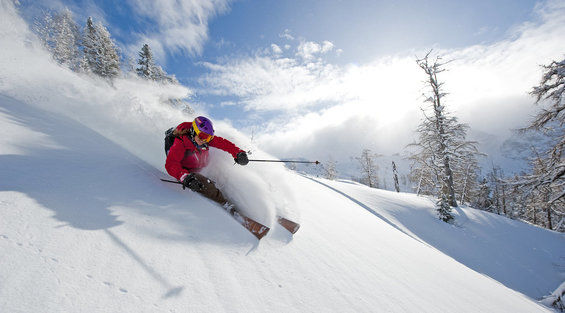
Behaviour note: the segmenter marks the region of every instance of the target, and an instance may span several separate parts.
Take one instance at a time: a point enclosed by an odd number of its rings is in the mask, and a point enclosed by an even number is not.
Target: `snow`
[[[212,164],[205,172],[248,214],[273,228],[260,242],[215,204],[177,185],[160,182],[159,178],[169,178],[164,171],[163,131],[178,122],[191,119],[160,100],[191,93],[184,87],[162,87],[134,80],[116,80],[113,86],[95,79],[77,75],[52,63],[8,2],[2,1],[0,13],[0,144],[0,312],[435,312],[552,312],[539,300],[551,294],[565,281],[565,235],[465,207],[457,209],[454,226],[437,220],[432,199],[374,189],[348,181],[330,181],[291,172],[279,164],[251,163],[245,167],[234,165],[229,155],[217,151],[212,154]],[[261,158],[269,157],[225,121],[216,121],[217,132]],[[282,214],[301,223],[301,229],[293,236],[274,222],[275,214]]]

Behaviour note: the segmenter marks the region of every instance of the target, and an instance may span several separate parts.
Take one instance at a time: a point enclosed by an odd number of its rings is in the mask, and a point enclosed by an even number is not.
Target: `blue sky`
[[[166,14],[172,14],[167,7],[174,6],[181,7],[173,1],[152,1],[140,0],[118,1],[109,0],[95,1],[85,0],[79,1],[61,0],[33,1],[20,0],[23,10],[36,17],[42,9],[59,10],[65,6],[72,10],[78,23],[82,26],[87,16],[92,16],[107,27],[125,55],[135,55],[143,43],[144,36],[156,41],[153,47],[161,65],[170,73],[175,73],[182,83],[190,84],[204,71],[198,64],[203,61],[215,62],[220,58],[254,54],[259,50],[267,48],[273,43],[281,45],[288,43],[282,35],[288,34],[296,39],[315,42],[330,41],[340,53],[326,56],[330,62],[340,64],[369,62],[378,57],[415,50],[424,50],[436,47],[448,49],[493,42],[505,37],[513,27],[534,18],[533,10],[538,1],[529,0],[431,1],[374,1],[369,0],[331,1],[317,0],[313,1],[285,0],[198,1],[203,7],[212,6],[201,17],[205,26],[203,39],[195,42],[177,40],[159,40],[160,35],[168,29],[163,25],[170,21]],[[191,21],[194,17],[187,13],[185,17],[177,11],[171,20],[186,32],[191,32]],[[186,12],[200,9],[197,5],[187,5]],[[151,7],[152,13],[144,12],[138,8],[144,6]]]
[[[405,146],[414,140],[414,131],[422,116],[421,110],[424,76],[414,60],[432,49],[438,55],[453,61],[441,78],[449,95],[444,103],[464,122],[472,126],[471,138],[482,142],[483,151],[493,156],[502,155],[501,148],[512,135],[511,129],[523,127],[536,109],[528,93],[541,77],[540,65],[562,58],[565,52],[565,0],[427,1],[307,1],[303,0],[257,1],[203,0],[199,1],[167,0],[102,0],[50,0],[38,1],[20,0],[20,11],[29,21],[46,9],[59,10],[68,6],[81,26],[89,15],[107,27],[124,55],[135,56],[145,42],[150,45],[160,65],[192,91],[190,101],[198,113],[227,121],[256,139],[262,148],[279,157],[292,157],[348,159],[367,148],[385,155],[402,154]]]

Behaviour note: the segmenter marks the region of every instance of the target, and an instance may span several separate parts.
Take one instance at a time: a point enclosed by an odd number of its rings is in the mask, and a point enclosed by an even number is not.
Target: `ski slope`
[[[0,17],[0,97],[0,295],[0,312],[514,312],[552,312],[537,300],[553,292],[565,279],[565,235],[467,208],[457,209],[455,225],[445,224],[436,219],[432,201],[425,198],[372,189],[347,181],[329,181],[290,172],[280,165],[252,163],[245,167],[237,166],[225,153],[214,153],[211,167],[205,171],[248,214],[273,228],[260,242],[215,204],[174,184],[163,183],[158,178],[168,178],[163,169],[162,129],[190,117],[160,103],[159,98],[190,92],[181,88],[154,87],[138,81],[117,80],[111,88],[106,82],[79,76],[52,63],[10,5],[3,1]],[[261,157],[268,156],[224,121],[216,122],[218,132]],[[283,214],[303,225],[294,238],[274,222],[275,214]]]
[[[297,207],[292,210],[303,227],[294,237],[271,221],[272,231],[260,242],[214,204],[189,191],[159,181],[165,174],[114,143],[69,118],[37,109],[8,97],[0,96],[0,127],[8,135],[0,138],[0,215],[0,311],[5,312],[96,312],[119,311],[152,312],[431,312],[548,312],[532,298],[550,293],[563,279],[563,235],[470,209],[461,209],[455,227],[435,219],[431,201],[411,195],[375,190],[349,182],[333,182],[288,173],[284,178],[293,186]],[[244,169],[255,172],[254,163]]]

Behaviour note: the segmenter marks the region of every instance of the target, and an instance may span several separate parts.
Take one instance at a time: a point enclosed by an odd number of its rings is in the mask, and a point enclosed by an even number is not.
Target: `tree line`
[[[435,198],[438,218],[446,222],[453,221],[452,209],[460,204],[464,204],[513,219],[517,219],[556,231],[565,232],[565,162],[564,158],[565,138],[565,59],[543,66],[543,72],[540,84],[532,88],[530,94],[535,97],[535,103],[540,106],[539,112],[531,123],[519,130],[520,134],[533,133],[546,140],[545,148],[536,148],[532,144],[528,170],[512,176],[506,176],[500,166],[493,165],[491,169],[481,169],[477,158],[485,155],[478,150],[478,142],[467,140],[468,125],[460,122],[448,109],[444,100],[447,94],[443,89],[443,83],[439,78],[449,61],[444,62],[440,56],[432,57],[431,51],[422,58],[416,60],[417,65],[422,69],[426,76],[424,99],[425,106],[421,107],[423,117],[416,130],[419,139],[407,146],[411,168],[407,178],[413,186],[413,192]],[[361,177],[355,180],[378,189],[378,154],[373,153],[368,149],[364,149],[359,157],[355,157],[361,169]],[[336,161],[330,158],[323,170],[326,178],[333,179],[337,178]],[[398,174],[396,164],[392,162],[393,179],[396,192],[400,191]]]
[[[165,83],[178,84],[176,76],[167,74],[155,61],[149,45],[145,43],[138,53],[137,63],[131,57],[124,67],[119,49],[111,37],[110,33],[102,23],[93,21],[92,17],[88,17],[82,29],[74,20],[70,10],[66,9],[56,13],[46,12],[41,20],[35,22],[34,29],[44,45],[58,63],[76,72],[89,73],[111,80],[122,75],[133,73],[144,79]]]

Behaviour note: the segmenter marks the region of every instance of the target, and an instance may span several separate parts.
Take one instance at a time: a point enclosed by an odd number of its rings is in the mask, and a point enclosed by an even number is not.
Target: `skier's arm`
[[[165,167],[168,173],[175,178],[180,181],[182,176],[189,173],[186,169],[182,167],[181,162],[184,156],[185,151],[184,144],[181,139],[177,138],[174,142],[169,151],[166,161]]]
[[[244,152],[244,151],[228,140],[218,136],[216,136],[209,142],[209,146],[214,147],[220,149],[229,153],[233,156],[234,159],[237,158],[237,154],[240,152]]]

